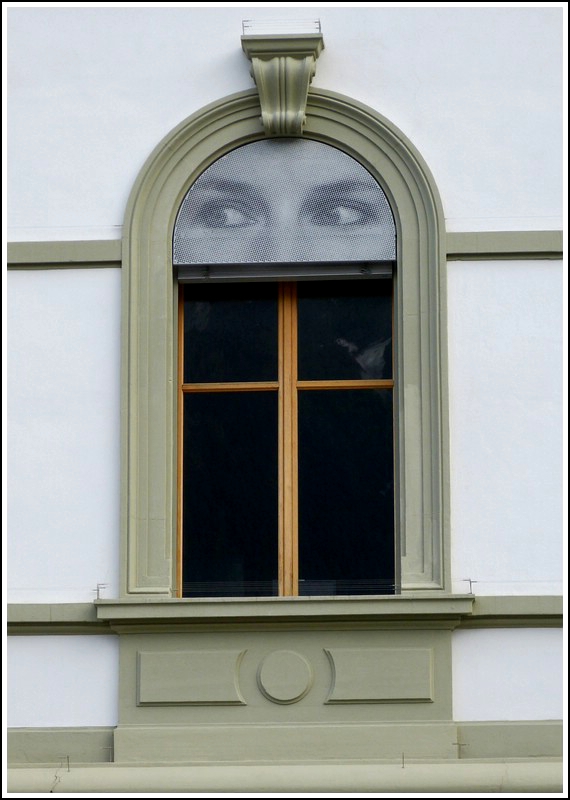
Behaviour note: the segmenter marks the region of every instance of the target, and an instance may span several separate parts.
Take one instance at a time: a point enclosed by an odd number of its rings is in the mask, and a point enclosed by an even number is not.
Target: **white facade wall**
[[[536,629],[498,628],[485,630],[460,630],[453,633],[453,717],[455,721],[488,721],[553,720],[562,719],[565,707],[563,695],[563,634],[561,629]]]
[[[120,239],[126,201],[143,163],[164,136],[190,114],[221,97],[253,87],[247,59],[240,49],[242,19],[320,17],[325,44],[312,85],[344,94],[371,106],[400,128],[426,159],[440,191],[449,231],[561,229],[562,225],[561,152],[561,9],[549,8],[222,8],[9,8],[9,206],[10,241]],[[450,262],[448,272],[452,573],[454,590],[479,594],[558,594],[561,590],[561,359],[562,271],[554,261]],[[119,560],[120,270],[13,271],[9,276],[9,602],[90,602],[101,583],[103,597],[117,597]],[[10,637],[10,726],[115,725],[118,658],[114,636]],[[458,630],[454,635],[454,715],[457,720],[546,719],[560,716],[560,684],[550,678],[560,667],[560,630]]]
[[[562,477],[562,264],[558,261],[504,261],[452,262],[448,263],[448,305],[452,574],[454,592],[473,590],[478,595],[519,595],[562,594],[563,573],[561,495]]]
[[[10,688],[7,698],[6,723],[8,727],[60,727],[113,726],[117,724],[118,710],[118,684],[119,644],[118,637],[103,635],[84,636],[10,636],[6,665]]]
[[[120,481],[120,269],[88,269],[82,270],[13,271],[8,276],[9,310],[8,323],[10,346],[8,370],[9,402],[8,448],[9,536],[8,550],[9,602],[90,602],[95,599],[97,584],[107,584],[100,596],[117,596],[119,567]]]
[[[561,517],[560,490],[562,483],[562,385],[561,376],[562,280],[561,263],[556,261],[450,262],[449,269],[450,414],[452,529],[452,577],[455,592],[468,592],[470,578],[475,594],[559,594],[562,588]],[[17,271],[10,274],[9,446],[10,540],[9,600],[13,602],[84,602],[92,600],[97,584],[107,584],[101,596],[114,598],[118,592],[119,508],[120,270],[93,270]]]
[[[347,95],[378,110],[405,133],[427,161],[441,193],[449,231],[481,230],[560,229],[562,224],[561,121],[562,79],[562,8],[359,8],[357,13],[351,8],[75,8],[9,8],[9,237],[14,240],[120,238],[126,200],[142,164],[164,136],[190,114],[228,94],[254,88],[247,59],[239,47],[243,19],[320,18],[325,44],[312,85]]]
[[[141,164],[160,139],[186,115],[218,97],[251,86],[247,60],[238,48],[241,19],[271,17],[267,9],[29,9],[10,9],[10,235],[17,240],[120,236],[125,201]],[[384,112],[405,131],[427,159],[439,185],[451,230],[537,228],[560,225],[547,205],[559,194],[558,105],[558,9],[508,9],[359,9],[359,14],[332,8],[318,10],[327,43],[313,84],[345,92]],[[463,591],[472,579],[479,594],[560,592],[560,511],[557,492],[561,484],[560,411],[561,272],[553,262],[449,264],[449,313],[453,561],[454,589]],[[96,583],[108,583],[111,597],[117,585],[119,277],[106,270],[99,275],[18,273],[11,275],[11,457],[12,599],[37,600],[37,591],[50,593],[54,601],[89,600]],[[181,76],[203,74],[201,39],[213,44],[207,81],[183,81]],[[450,107],[456,120],[468,117],[474,123],[470,135],[442,122]],[[539,97],[551,118],[541,116],[541,135],[532,132],[531,117]],[[482,36],[488,36],[485,66],[474,71],[473,55]],[[109,294],[76,304],[92,281]],[[498,136],[486,153],[479,152],[480,140],[501,127],[510,134]],[[370,64],[378,68],[378,80],[353,82]],[[474,118],[469,104],[486,97],[486,114]],[[48,394],[53,407],[40,405],[34,388],[40,376],[44,400]],[[535,184],[525,192],[525,175],[536,168]],[[49,302],[51,321],[47,329],[42,303]],[[517,76],[524,93],[508,91]],[[72,424],[75,416],[78,435],[63,436]],[[476,187],[475,196],[456,193],[467,186]],[[536,46],[541,33],[549,47]],[[80,536],[81,554],[71,546]],[[386,50],[376,47],[379,34]]]

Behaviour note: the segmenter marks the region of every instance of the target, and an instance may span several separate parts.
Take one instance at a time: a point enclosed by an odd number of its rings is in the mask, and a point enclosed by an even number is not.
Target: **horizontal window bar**
[[[296,381],[296,388],[301,390],[352,389],[390,389],[394,387],[394,380],[332,380]],[[274,391],[279,389],[279,382],[221,382],[219,383],[187,383],[182,385],[182,392],[220,392],[243,391]]]
[[[276,382],[240,382],[206,383],[186,383],[182,385],[182,392],[204,392],[257,391],[276,391],[280,385]]]
[[[297,381],[296,385],[297,389],[308,390],[345,389],[391,389],[394,385],[394,381],[385,379],[369,380],[321,380],[303,380]]]
[[[263,281],[339,279],[346,278],[360,279],[373,278],[391,278],[393,271],[393,261],[381,262],[325,263],[251,264],[179,265],[177,269],[178,281],[182,283],[199,282],[234,282],[251,280]]]

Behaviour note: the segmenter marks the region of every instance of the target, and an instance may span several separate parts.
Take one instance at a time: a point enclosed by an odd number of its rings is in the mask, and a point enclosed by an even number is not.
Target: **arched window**
[[[218,102],[185,121],[157,148],[141,172],[128,206],[124,244],[123,595],[195,596],[394,593],[447,588],[448,520],[445,288],[442,212],[434,182],[418,153],[400,132],[372,110],[334,93],[310,91],[303,138],[263,138],[256,92],[246,92]],[[224,484],[225,495],[216,492],[215,480]]]
[[[226,596],[392,594],[396,591],[394,504],[392,273],[396,254],[395,222],[387,199],[378,182],[355,159],[329,145],[309,139],[283,138],[256,141],[228,153],[207,169],[190,188],[177,215],[173,240],[173,258],[181,284],[179,355],[180,453],[180,592],[182,596]]]

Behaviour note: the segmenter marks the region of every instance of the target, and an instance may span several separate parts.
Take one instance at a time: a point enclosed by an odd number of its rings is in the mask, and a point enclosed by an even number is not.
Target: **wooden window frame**
[[[182,570],[184,541],[183,526],[183,469],[184,395],[189,393],[270,391],[278,394],[278,597],[299,597],[298,485],[298,392],[316,390],[349,390],[394,389],[394,379],[310,380],[298,380],[298,302],[296,281],[279,282],[277,299],[278,317],[278,381],[245,381],[201,383],[184,381],[184,299],[185,285],[179,285],[178,316],[178,371],[177,510],[177,597],[183,597],[183,583]]]

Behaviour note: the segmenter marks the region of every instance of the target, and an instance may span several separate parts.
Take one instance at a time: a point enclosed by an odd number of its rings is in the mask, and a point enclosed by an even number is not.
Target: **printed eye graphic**
[[[341,201],[339,202],[319,202],[311,204],[308,210],[308,216],[311,223],[320,226],[340,227],[345,226],[358,226],[376,223],[379,219],[376,209],[372,204],[349,201]]]
[[[228,229],[244,227],[255,224],[259,221],[259,217],[250,209],[235,203],[225,202],[221,202],[218,200],[213,200],[205,203],[198,209],[193,218],[195,224],[201,225],[205,228],[220,229]]]

